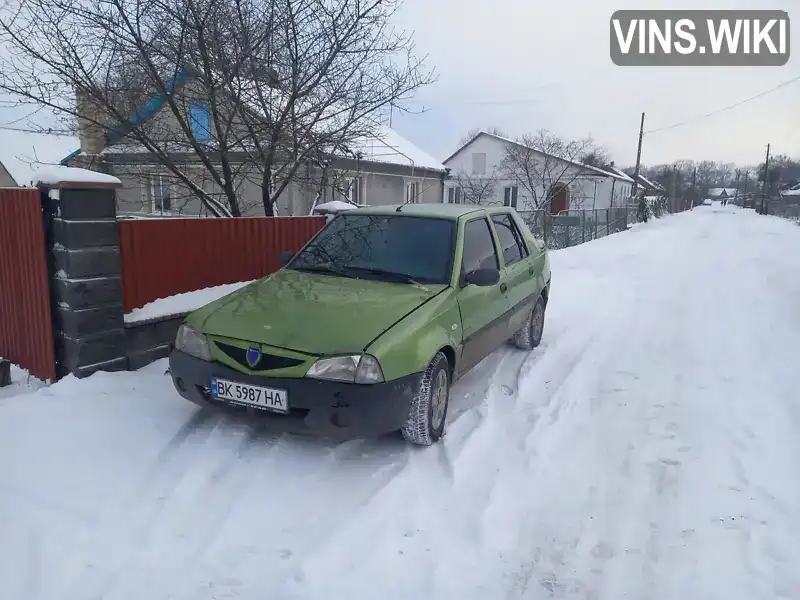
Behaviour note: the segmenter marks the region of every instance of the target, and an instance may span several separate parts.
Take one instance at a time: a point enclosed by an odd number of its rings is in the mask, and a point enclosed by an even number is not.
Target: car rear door
[[[465,283],[463,277],[471,271],[480,268],[500,268],[499,257],[494,237],[487,216],[467,220],[463,227],[463,246],[460,282],[457,300],[461,314],[463,339],[459,364],[459,375],[470,369],[503,343],[507,337],[508,325],[507,321],[509,304],[507,294],[502,291],[500,282],[494,285],[483,287]]]
[[[517,224],[510,213],[506,211],[492,214],[491,219],[499,244],[504,265],[501,274],[501,281],[505,284],[509,305],[508,328],[505,337],[510,337],[523,326],[537,295],[537,287],[535,266],[531,253]]]

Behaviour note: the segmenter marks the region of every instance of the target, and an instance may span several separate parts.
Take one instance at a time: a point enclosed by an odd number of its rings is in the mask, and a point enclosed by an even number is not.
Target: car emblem
[[[261,358],[261,349],[257,346],[251,346],[247,351],[246,355],[246,359],[248,364],[250,368],[254,368],[259,362]]]

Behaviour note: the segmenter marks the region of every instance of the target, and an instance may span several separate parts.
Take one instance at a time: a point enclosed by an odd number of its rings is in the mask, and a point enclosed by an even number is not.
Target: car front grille
[[[303,363],[303,360],[263,353],[255,368],[251,368],[247,361],[247,349],[220,342],[214,342],[219,349],[234,361],[246,368],[256,371],[269,371],[297,366]]]

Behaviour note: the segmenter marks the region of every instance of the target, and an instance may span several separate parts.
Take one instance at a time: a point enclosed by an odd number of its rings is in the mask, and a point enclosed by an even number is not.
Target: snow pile
[[[166,298],[158,299],[123,315],[125,323],[133,323],[174,316],[194,311],[255,281],[238,282],[182,293]]]
[[[349,210],[357,209],[359,207],[351,203],[338,200],[335,200],[320,204],[314,207],[314,213],[326,214]]]
[[[11,368],[11,385],[4,387],[0,387],[0,403],[4,398],[17,397],[33,393],[48,384],[32,376],[25,370],[12,363]]]
[[[529,354],[506,348],[487,358],[453,388],[447,435],[436,448],[410,448],[396,437],[338,444],[262,431],[230,418],[204,414],[175,394],[163,360],[135,373],[99,373],[80,381],[71,377],[17,401],[0,401],[0,588],[6,598],[68,598],[208,600],[215,598],[261,599],[540,598],[615,600],[626,598],[757,600],[800,597],[800,485],[796,476],[800,447],[796,373],[800,328],[796,308],[800,302],[800,237],[792,223],[729,207],[716,207],[652,221],[636,229],[552,254],[554,278],[542,347]]]
[[[50,166],[42,168],[35,173],[34,185],[56,185],[62,183],[73,183],[104,184],[114,186],[121,186],[121,182],[117,177],[91,170],[79,168],[59,166]]]

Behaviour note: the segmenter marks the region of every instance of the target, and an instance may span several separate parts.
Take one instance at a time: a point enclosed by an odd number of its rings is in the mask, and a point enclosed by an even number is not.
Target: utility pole
[[[739,184],[740,176],[741,174],[739,169],[737,169],[736,172],[735,191],[734,200],[735,202],[738,198],[739,188]]]
[[[695,203],[696,184],[697,172],[697,167],[694,167],[691,186],[692,190],[690,197],[692,204],[692,208],[694,207]]]
[[[634,180],[632,191],[632,193],[635,203],[637,201],[638,193],[638,178],[640,173],[641,157],[643,135],[644,131],[645,114],[643,111],[641,118],[641,122],[638,143],[637,157],[635,169]]]
[[[768,204],[767,199],[769,172],[770,144],[768,144],[765,162],[764,177],[762,188],[761,214],[768,214]]]
[[[670,212],[674,214],[677,212],[676,199],[677,201],[677,195],[676,191],[678,170],[677,166],[673,166],[672,176],[670,190]]]
[[[745,203],[748,199],[748,187],[749,171],[745,171],[744,188],[743,192],[744,196],[742,202],[742,207],[744,208]]]

